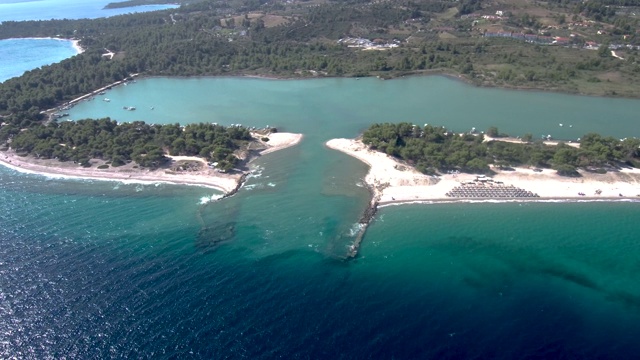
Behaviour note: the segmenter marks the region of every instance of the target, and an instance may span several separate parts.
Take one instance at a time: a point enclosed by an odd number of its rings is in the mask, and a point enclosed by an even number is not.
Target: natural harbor
[[[77,39],[85,52],[0,83],[0,358],[521,359],[523,358],[631,359],[640,351],[636,334],[640,333],[636,7],[604,1],[568,2],[193,1],[170,10],[105,18],[101,14],[155,1],[133,0],[102,10],[109,0],[48,0],[0,5],[0,38],[31,36]],[[71,20],[21,22],[4,21],[12,10],[59,5],[59,12]],[[100,9],[76,16],[80,5],[97,6]],[[8,53],[10,64],[22,62],[15,50]]]

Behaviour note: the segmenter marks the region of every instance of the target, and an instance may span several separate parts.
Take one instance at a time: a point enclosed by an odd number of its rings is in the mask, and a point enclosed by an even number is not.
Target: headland
[[[413,168],[381,152],[370,150],[362,141],[353,139],[333,139],[326,143],[327,147],[343,152],[364,162],[371,167],[364,180],[372,190],[374,198],[382,205],[396,203],[473,200],[507,201],[572,200],[640,200],[640,169],[625,168],[604,174],[600,174],[579,170],[580,177],[564,177],[557,174],[554,169],[512,168],[508,170],[501,170],[497,167],[491,168],[495,174],[489,177],[460,173],[451,173],[435,176],[422,174]],[[500,191],[504,188],[523,189],[525,193],[538,196],[508,196],[510,191]],[[480,191],[484,188],[498,191]],[[470,191],[455,191],[464,188]]]
[[[0,153],[0,165],[4,166],[23,173],[36,174],[56,178],[79,179],[88,179],[110,181],[119,181],[131,183],[163,183],[199,186],[213,188],[228,194],[237,189],[249,171],[237,171],[225,173],[209,166],[203,158],[188,156],[166,156],[171,160],[158,169],[141,168],[133,162],[117,167],[110,166],[104,169],[98,168],[104,164],[104,160],[92,159],[92,166],[87,168],[69,161],[63,162],[53,159],[39,159],[32,156],[20,156],[10,149]],[[288,133],[272,133],[267,136],[269,141],[262,141],[263,135],[254,140],[255,150],[245,155],[244,162],[250,162],[253,158],[290,147],[299,143],[302,139],[302,134]]]

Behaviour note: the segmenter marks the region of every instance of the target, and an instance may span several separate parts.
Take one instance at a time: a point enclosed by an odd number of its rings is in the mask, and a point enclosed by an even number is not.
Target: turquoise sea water
[[[410,77],[388,81],[371,78],[322,79],[303,81],[242,78],[193,78],[187,79],[151,78],[115,88],[93,101],[81,103],[69,112],[73,119],[104,115],[122,121],[143,120],[156,123],[166,123],[200,121],[226,124],[239,123],[249,126],[277,125],[286,129],[322,139],[337,137],[355,137],[374,122],[409,121],[418,124],[444,125],[456,131],[467,131],[474,127],[479,131],[495,125],[503,132],[516,136],[530,132],[536,137],[549,134],[558,139],[575,139],[591,131],[618,137],[640,136],[637,116],[640,112],[640,102],[636,100],[589,97],[549,93],[478,88],[440,76],[426,77]],[[134,112],[122,110],[123,106],[134,106],[138,109]],[[112,101],[101,101],[106,97]]]
[[[9,39],[5,40],[0,40],[0,83],[10,78],[20,76],[26,71],[32,70],[42,66],[56,63],[77,54],[77,50],[73,46],[73,42],[68,40],[48,39]]]
[[[0,23],[5,21],[96,18],[107,17],[136,12],[143,12],[176,8],[178,5],[148,5],[116,9],[103,9],[105,5],[113,1],[105,0],[0,0]],[[8,40],[0,40],[0,82],[21,75],[26,71],[61,61],[78,53],[69,41],[46,39],[10,39]]]
[[[130,13],[160,10],[179,7],[176,5],[146,5],[126,8],[110,9],[103,9],[107,4],[116,1],[104,0],[0,0],[0,22],[9,21],[41,20],[62,19],[75,19],[108,17]]]
[[[556,358],[609,359],[634,358],[640,351],[640,267],[639,203],[469,203],[390,206],[381,209],[366,234],[359,258],[348,262],[342,260],[356,233],[356,223],[370,198],[360,182],[368,168],[357,160],[323,147],[327,138],[355,136],[372,121],[404,120],[446,124],[458,130],[495,124],[509,133],[552,132],[571,138],[592,130],[616,136],[634,135],[640,102],[475,88],[445,78],[431,77],[389,81],[341,79],[282,81],[247,79],[146,79],[108,91],[109,103],[96,99],[72,108],[72,118],[108,116],[123,120],[142,119],[158,123],[207,121],[262,126],[267,124],[306,135],[301,145],[259,158],[253,165],[257,171],[237,195],[219,202],[205,203],[216,191],[195,187],[52,179],[0,169],[0,331],[0,357],[161,358],[451,358]],[[138,107],[134,113],[122,110],[124,105]],[[573,128],[558,127],[557,122],[572,123]]]

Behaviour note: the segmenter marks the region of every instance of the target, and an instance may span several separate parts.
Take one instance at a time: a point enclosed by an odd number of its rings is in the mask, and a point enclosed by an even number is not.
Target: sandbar
[[[516,168],[512,171],[503,171],[496,168],[491,169],[496,173],[490,177],[496,181],[532,192],[540,196],[532,198],[497,199],[483,198],[460,198],[448,197],[446,194],[463,183],[473,182],[478,175],[460,173],[435,176],[426,175],[388,155],[381,152],[370,150],[362,141],[354,139],[332,139],[326,143],[327,147],[343,152],[368,164],[370,168],[364,180],[373,192],[374,199],[381,205],[396,203],[442,201],[467,201],[471,200],[500,201],[535,201],[556,199],[561,200],[585,200],[590,201],[605,200],[609,201],[620,200],[640,200],[640,169],[626,168],[604,174],[598,174],[579,170],[581,177],[573,178],[558,176],[554,170],[546,169],[541,171],[527,168]]]
[[[97,166],[105,162],[101,160],[92,160],[93,166],[86,168],[72,162],[62,162],[52,159],[39,159],[29,156],[20,156],[10,149],[0,153],[0,165],[7,167],[22,173],[36,174],[54,178],[79,179],[87,179],[133,183],[163,183],[200,186],[216,189],[226,194],[235,190],[246,172],[223,173],[215,169],[208,167],[205,160],[199,157],[183,156],[168,156],[171,162],[159,169],[153,170],[143,168],[136,168],[134,162],[118,167],[110,167],[106,169],[98,169]],[[259,156],[295,145],[301,141],[303,135],[291,133],[273,133],[268,135],[269,142],[258,141],[261,145],[262,149],[257,152]],[[200,162],[200,167],[185,167],[188,169],[178,170],[179,165],[187,162]]]
[[[265,150],[260,151],[260,155],[264,155],[273,152],[296,145],[302,140],[303,134],[290,133],[286,133],[274,132],[276,133],[271,133],[265,136],[270,140],[265,142],[260,139],[265,135],[260,135],[256,133],[252,133],[253,137],[267,147]]]

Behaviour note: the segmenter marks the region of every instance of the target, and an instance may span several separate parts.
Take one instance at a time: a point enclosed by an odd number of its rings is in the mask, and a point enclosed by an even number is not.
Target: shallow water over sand
[[[375,121],[409,121],[442,124],[457,130],[495,126],[511,134],[551,132],[570,139],[591,130],[616,136],[631,136],[640,102],[473,88],[438,76],[389,81],[342,79],[279,81],[248,79],[147,79],[108,91],[109,103],[96,99],[73,108],[71,118],[109,116],[121,120],[145,120],[158,123],[207,121],[273,127],[306,134],[301,145],[262,157],[253,164],[256,171],[237,195],[219,202],[203,201],[217,193],[203,188],[90,181],[56,180],[0,169],[2,208],[0,221],[0,357],[44,358],[62,355],[90,358],[116,357],[257,358],[519,358],[528,357],[627,358],[640,350],[637,340],[640,329],[639,231],[637,203],[574,203],[438,204],[383,207],[367,233],[358,259],[347,263],[342,260],[356,232],[356,223],[369,198],[360,181],[367,170],[365,164],[324,147],[325,139],[354,136]],[[137,106],[136,112],[122,110],[123,106]]]
[[[425,77],[411,77],[384,81],[373,78],[359,79],[269,80],[249,78],[149,78],[115,88],[91,102],[81,103],[70,112],[72,118],[107,116],[124,121],[142,120],[157,123],[217,122],[223,124],[241,123],[250,126],[278,126],[287,130],[328,139],[334,137],[354,137],[374,122],[394,122],[405,121],[443,125],[457,131],[467,131],[475,126],[479,132],[495,125],[502,131],[514,136],[532,133],[535,138],[549,134],[558,139],[574,139],[590,131],[618,137],[640,136],[640,129],[637,125],[637,115],[640,111],[640,100],[573,96],[563,94],[478,88],[441,76]],[[123,110],[123,106],[136,106],[137,110],[133,112]],[[110,102],[100,101],[108,97]]]
[[[68,40],[48,39],[9,39],[5,40],[0,40],[0,83],[10,78],[20,76],[26,71],[32,70],[42,66],[56,63],[77,54],[77,50],[73,46],[73,42]]]

